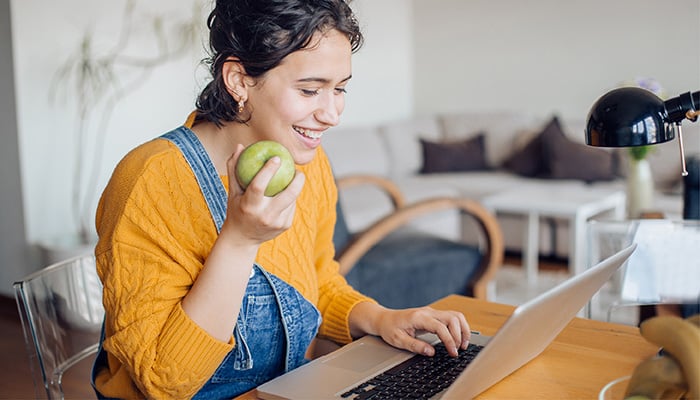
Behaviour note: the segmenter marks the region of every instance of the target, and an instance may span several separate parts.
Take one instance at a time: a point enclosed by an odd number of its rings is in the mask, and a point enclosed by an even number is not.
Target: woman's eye
[[[305,96],[314,96],[318,95],[321,91],[323,89],[300,89],[301,93]],[[333,89],[336,94],[343,94],[347,93],[346,89],[343,87],[339,87]]]

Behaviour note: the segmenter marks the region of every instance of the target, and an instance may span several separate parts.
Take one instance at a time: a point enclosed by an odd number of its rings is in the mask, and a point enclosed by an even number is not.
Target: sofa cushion
[[[491,167],[500,166],[503,162],[513,151],[515,140],[519,135],[536,132],[541,129],[541,119],[530,114],[513,111],[467,111],[442,114],[439,119],[443,129],[445,139],[458,139],[470,137],[481,132],[485,133],[486,160]]]
[[[410,204],[432,198],[445,196],[449,197],[454,196],[459,196],[460,193],[451,183],[460,173],[445,173],[443,174],[417,174],[410,177],[399,178],[394,181],[400,189],[404,197],[406,204]],[[457,240],[461,237],[460,211],[456,209],[444,209],[446,210],[435,211],[425,214],[419,217],[411,218],[407,225],[413,229],[451,240]],[[452,176],[452,180],[448,180],[432,179],[440,176]],[[470,175],[476,172],[469,172]]]
[[[378,129],[388,147],[388,151],[390,170],[390,175],[395,178],[409,176],[418,174],[423,163],[423,156],[421,146],[419,140],[424,139],[434,141],[439,141],[441,137],[441,129],[436,117],[417,117],[408,119],[394,121],[383,125]]]
[[[483,133],[473,137],[461,140],[445,142],[435,142],[420,138],[423,157],[423,165],[420,172],[423,173],[456,172],[485,170],[489,168],[486,162],[484,148],[484,135]]]
[[[353,174],[373,174],[387,177],[389,173],[389,162],[386,157],[387,152],[386,145],[375,127],[358,127],[340,128],[336,127],[328,130],[323,137],[322,145],[327,154],[336,177],[341,177]]]
[[[346,226],[350,233],[358,232],[367,228],[381,218],[393,212],[395,208],[389,196],[382,189],[375,185],[357,185],[341,189],[343,190],[339,191],[339,201],[341,205]]]
[[[481,257],[478,247],[447,240],[411,230],[403,230],[390,234],[367,252],[349,272],[346,277],[349,284],[359,291],[373,298],[384,306],[392,308],[407,308],[427,305],[449,294],[474,295],[466,291],[467,287],[479,265]]]

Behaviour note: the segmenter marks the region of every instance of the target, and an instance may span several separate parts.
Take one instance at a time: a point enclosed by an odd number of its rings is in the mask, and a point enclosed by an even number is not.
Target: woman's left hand
[[[385,341],[395,347],[405,349],[412,352],[430,356],[434,355],[435,349],[429,344],[415,337],[418,333],[429,332],[436,334],[444,344],[449,354],[457,357],[458,348],[466,349],[469,343],[470,335],[470,328],[463,314],[455,311],[442,311],[427,307],[394,310],[385,308],[370,302],[357,304],[351,314],[351,331],[358,334],[371,334],[379,336]],[[353,327],[353,321],[358,321],[357,326]]]

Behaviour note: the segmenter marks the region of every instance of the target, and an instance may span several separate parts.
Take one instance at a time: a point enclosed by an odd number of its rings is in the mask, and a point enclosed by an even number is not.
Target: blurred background
[[[91,240],[96,202],[116,163],[128,150],[181,124],[193,107],[196,96],[209,77],[202,60],[206,55],[206,17],[213,3],[209,0],[114,0],[107,2],[84,0],[0,0],[0,151],[0,260],[0,294],[11,295],[11,282],[43,266],[42,248],[75,242],[79,232]],[[644,77],[656,79],[670,96],[700,89],[700,0],[589,0],[581,3],[552,0],[354,0],[352,4],[364,29],[366,44],[353,58],[353,79],[348,87],[347,106],[341,122],[343,126],[373,124],[423,114],[464,110],[510,110],[584,118],[597,98],[620,83]]]

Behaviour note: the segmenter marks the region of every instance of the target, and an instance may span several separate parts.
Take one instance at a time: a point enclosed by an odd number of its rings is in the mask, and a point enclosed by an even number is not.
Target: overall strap
[[[272,288],[275,296],[280,313],[283,317],[281,321],[285,334],[286,345],[285,364],[285,371],[290,370],[304,363],[304,356],[306,349],[317,332],[320,321],[320,314],[314,305],[308,302],[296,289],[267,271],[259,265],[255,264]],[[182,126],[161,136],[177,145],[181,150],[191,168],[194,173],[208,206],[219,233],[226,215],[227,201],[228,196],[212,162],[201,143],[193,132],[186,127]],[[241,319],[244,314],[240,312],[234,332],[237,342],[243,344],[245,356],[238,368],[244,369],[252,368],[252,357],[247,347],[246,339],[241,333],[239,326],[245,322]],[[251,277],[254,276],[255,267],[251,272]]]
[[[169,140],[179,147],[195,176],[209,209],[218,233],[219,233],[226,216],[227,202],[228,196],[224,186],[212,162],[202,144],[193,132],[184,125],[161,136],[161,138]]]

